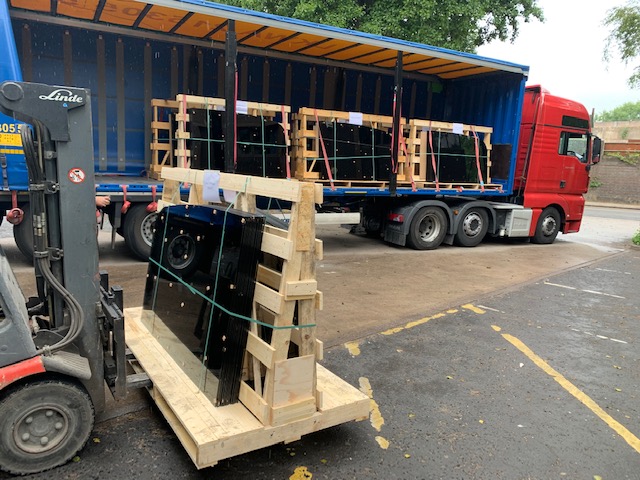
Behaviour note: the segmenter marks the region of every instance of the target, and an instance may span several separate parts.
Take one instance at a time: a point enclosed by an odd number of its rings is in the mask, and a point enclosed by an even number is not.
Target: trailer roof
[[[137,30],[155,35],[161,33],[195,40],[199,42],[224,43],[229,20],[236,20],[235,28],[239,48],[246,47],[281,54],[294,54],[314,60],[349,62],[355,67],[375,67],[394,70],[398,52],[403,52],[403,72],[435,76],[444,79],[453,79],[491,72],[512,72],[527,76],[529,68],[525,66],[441,48],[278,16],[200,0],[85,0],[81,2],[65,0],[9,0],[15,14],[17,10],[96,25],[108,25]]]

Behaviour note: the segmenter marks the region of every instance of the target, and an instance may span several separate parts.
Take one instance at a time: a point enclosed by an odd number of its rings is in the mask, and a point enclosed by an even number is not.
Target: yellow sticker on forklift
[[[18,133],[4,133],[0,132],[0,145],[5,146],[15,146],[22,147],[21,135]]]

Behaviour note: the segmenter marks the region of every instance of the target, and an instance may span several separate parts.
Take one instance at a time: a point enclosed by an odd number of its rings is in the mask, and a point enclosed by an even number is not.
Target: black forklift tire
[[[82,387],[70,381],[50,379],[26,383],[16,387],[7,387],[7,391],[0,396],[0,469],[10,473],[23,475],[41,472],[62,465],[74,457],[86,444],[93,428],[95,413],[90,397]]]
[[[14,240],[19,250],[29,262],[33,260],[34,246],[34,240],[31,214],[29,205],[25,204],[20,207],[24,213],[23,221],[18,224],[13,226],[13,232]]]
[[[555,240],[559,232],[561,223],[560,215],[557,209],[553,207],[547,207],[542,212],[536,225],[536,229],[533,237],[531,237],[531,242],[537,244],[552,244]]]
[[[488,231],[489,221],[488,214],[486,210],[482,208],[470,208],[464,215],[463,219],[459,222],[456,234],[454,238],[454,243],[459,246],[468,247],[474,247],[481,243]]]
[[[446,235],[448,224],[447,217],[441,208],[432,206],[428,206],[422,208],[416,213],[411,221],[410,227],[407,236],[407,244],[412,248],[419,250],[433,250],[440,246]]]
[[[148,261],[151,252],[151,248],[153,240],[153,233],[155,222],[157,216],[156,212],[150,213],[146,210],[147,204],[140,204],[132,205],[122,219],[122,234],[126,244],[135,257],[143,261]]]

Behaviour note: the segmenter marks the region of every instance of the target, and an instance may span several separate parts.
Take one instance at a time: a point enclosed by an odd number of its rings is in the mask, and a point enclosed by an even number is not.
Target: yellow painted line
[[[303,466],[300,466],[295,469],[293,474],[289,477],[289,480],[308,480],[312,479],[313,475],[312,473],[308,471],[307,467]]]
[[[469,310],[477,314],[484,314],[487,312],[486,311],[482,309],[471,304],[465,304],[467,305],[462,305],[462,308],[465,309]]]
[[[379,436],[376,436],[375,439],[376,441],[382,449],[387,450],[390,444],[390,442],[383,437]]]
[[[625,427],[607,413],[592,399],[569,381],[561,374],[554,369],[540,357],[536,354],[517,338],[508,334],[501,334],[506,340],[519,350],[533,362],[542,370],[550,376],[561,386],[602,420],[612,429],[617,433],[638,453],[640,453],[640,440]],[[500,327],[493,326],[493,330],[500,331]]]
[[[356,356],[360,355],[361,352],[359,346],[359,342],[355,341],[351,342],[349,342],[345,343],[345,346],[349,352],[352,356]]]
[[[407,323],[406,325],[401,327],[396,327],[379,333],[385,335],[390,335],[398,333],[407,329],[413,328],[417,326],[425,324],[431,320],[441,318],[447,315],[445,313],[439,313],[430,317],[425,317],[421,319]]]
[[[370,420],[371,424],[376,431],[380,432],[382,427],[385,422],[380,411],[379,407],[377,403],[373,398],[373,394],[371,386],[369,380],[365,377],[360,377],[359,382],[360,387],[360,391],[366,394],[370,399]]]

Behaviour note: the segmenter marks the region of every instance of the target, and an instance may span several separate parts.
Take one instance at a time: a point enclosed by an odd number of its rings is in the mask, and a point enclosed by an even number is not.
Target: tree
[[[608,11],[603,23],[612,30],[605,45],[604,56],[605,61],[609,61],[612,56],[612,50],[616,50],[623,61],[627,64],[640,55],[640,0],[629,0],[625,5],[613,8]],[[640,88],[640,66],[636,66],[634,72],[628,80],[629,85],[633,88]]]
[[[495,39],[512,41],[518,36],[519,21],[529,22],[534,19],[543,20],[543,13],[536,0],[473,0],[461,1],[439,0],[225,0],[229,4],[269,13],[387,36],[474,53],[477,47]]]
[[[640,120],[640,101],[636,102],[627,102],[609,111],[604,111],[596,116],[596,121],[621,121]]]

